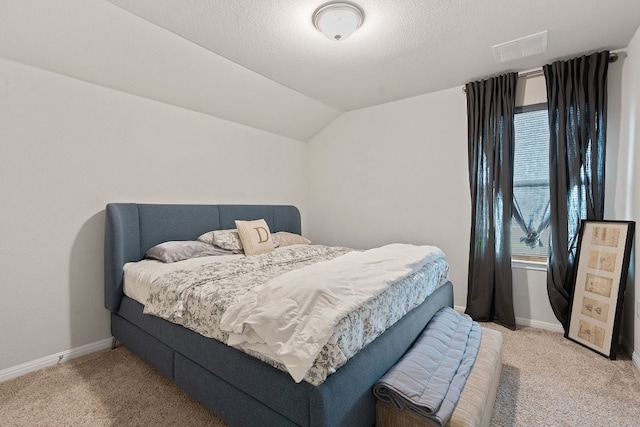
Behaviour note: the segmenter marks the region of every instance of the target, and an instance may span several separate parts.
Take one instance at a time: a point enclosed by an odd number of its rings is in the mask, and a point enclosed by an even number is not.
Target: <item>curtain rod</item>
[[[524,72],[518,72],[518,78],[525,78],[542,76],[544,73],[542,68],[538,68],[536,69]],[[611,63],[615,62],[619,59],[620,55],[625,55],[627,51],[617,51],[615,52],[611,52],[609,56],[609,62]],[[462,90],[466,94],[466,86],[462,86]]]

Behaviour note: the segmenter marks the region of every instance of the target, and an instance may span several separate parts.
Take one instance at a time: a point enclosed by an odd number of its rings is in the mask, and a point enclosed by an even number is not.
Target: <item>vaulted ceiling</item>
[[[366,16],[363,25],[350,39],[338,42],[328,40],[312,26],[312,13],[327,0],[0,0],[0,56],[90,82],[234,121],[300,140],[306,141],[343,112],[446,89],[505,71],[524,71],[557,60],[605,49],[614,50],[625,48],[640,24],[640,0],[491,0],[355,0]],[[542,54],[497,64],[491,46],[541,32],[548,31],[548,50]]]

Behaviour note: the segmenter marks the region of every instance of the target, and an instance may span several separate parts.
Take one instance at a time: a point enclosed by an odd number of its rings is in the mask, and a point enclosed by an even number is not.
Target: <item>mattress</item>
[[[169,263],[165,263],[151,259],[146,259],[136,262],[128,263],[124,265],[124,280],[123,291],[125,295],[144,305],[146,302],[149,294],[149,290],[153,281],[160,278],[165,275],[181,270],[190,269],[195,269],[201,266],[211,264],[228,262],[234,259],[245,258],[243,254],[237,255],[211,256],[189,259],[177,262]]]
[[[124,268],[124,293],[146,306],[152,293],[152,299],[158,297],[151,289],[160,282],[175,283],[189,282],[185,289],[199,288],[202,281],[207,281],[214,289],[201,299],[214,299],[212,306],[204,308],[196,305],[192,300],[185,309],[185,314],[179,316],[159,315],[167,320],[182,325],[203,335],[226,343],[228,334],[219,328],[219,318],[227,307],[254,286],[258,286],[293,268],[297,268],[337,257],[352,250],[345,248],[335,248],[316,245],[301,245],[275,249],[274,253],[250,257],[235,255],[197,258],[169,264],[148,260],[126,264]],[[335,327],[333,334],[303,379],[317,386],[343,365],[354,355],[381,334],[409,311],[424,301],[431,293],[448,280],[449,265],[443,257],[429,263],[411,275],[399,281],[340,320]],[[286,370],[283,365],[264,354],[240,347],[241,350],[281,370]],[[201,280],[200,275],[209,277]],[[288,262],[279,262],[283,258]],[[251,266],[245,268],[245,262]]]

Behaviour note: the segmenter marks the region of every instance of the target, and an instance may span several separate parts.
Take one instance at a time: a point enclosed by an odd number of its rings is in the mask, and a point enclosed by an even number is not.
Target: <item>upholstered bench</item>
[[[467,380],[455,409],[447,425],[453,427],[466,427],[489,426],[492,415],[502,368],[502,333],[491,329],[482,328],[482,336],[476,360]],[[434,425],[431,421],[420,416],[415,413],[405,409],[401,410],[389,404],[378,401],[376,407],[376,427],[429,427]]]

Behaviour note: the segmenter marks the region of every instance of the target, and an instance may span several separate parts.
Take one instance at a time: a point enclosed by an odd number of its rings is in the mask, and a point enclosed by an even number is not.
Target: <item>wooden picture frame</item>
[[[626,285],[631,249],[635,228],[635,221],[597,221],[583,220],[580,226],[574,285],[569,308],[569,326],[564,336],[615,361],[621,318],[624,292]]]

